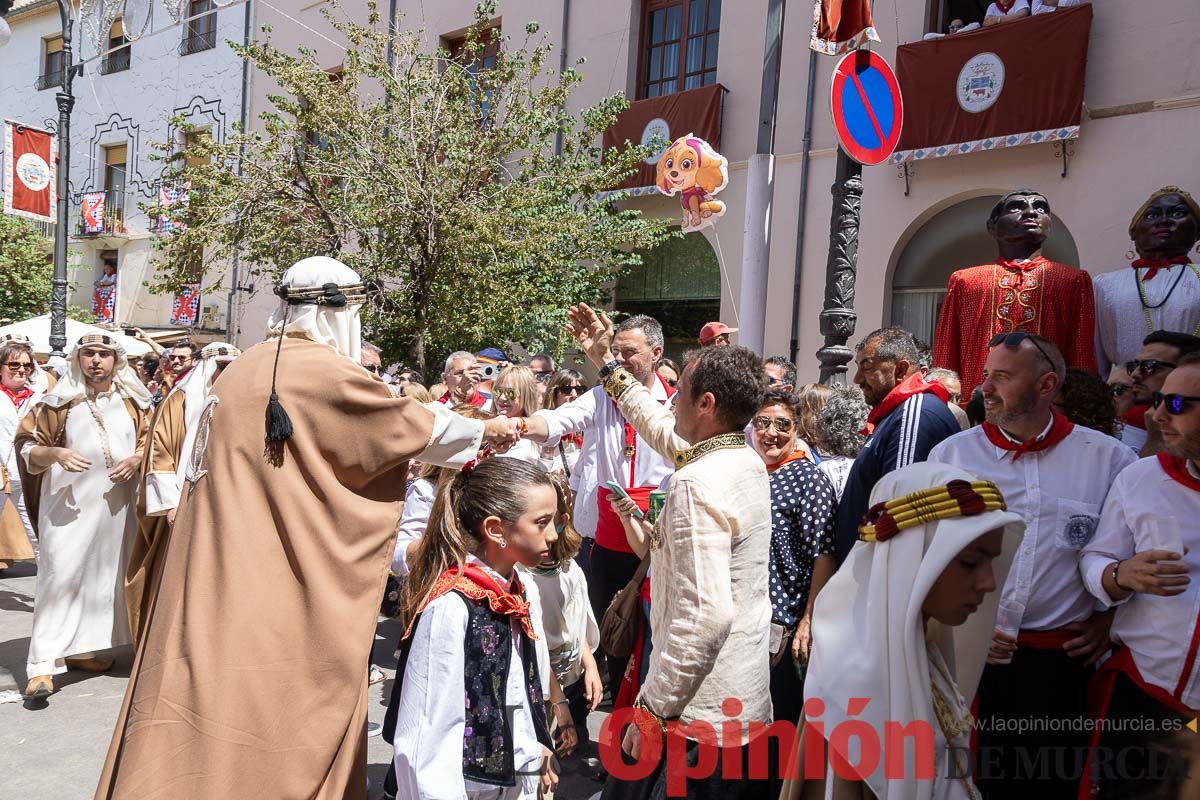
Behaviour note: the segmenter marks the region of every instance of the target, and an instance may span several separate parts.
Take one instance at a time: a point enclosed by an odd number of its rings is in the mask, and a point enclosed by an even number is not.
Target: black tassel
[[[266,438],[268,442],[277,443],[285,441],[293,435],[293,426],[288,414],[279,401],[276,393],[272,391],[267,405]]]

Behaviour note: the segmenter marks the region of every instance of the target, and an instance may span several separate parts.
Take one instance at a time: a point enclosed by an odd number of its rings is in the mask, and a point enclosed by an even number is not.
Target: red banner
[[[690,134],[706,141],[715,149],[719,150],[722,97],[724,90],[720,84],[632,102],[603,135],[602,143],[605,150],[615,147],[623,147],[628,142],[648,145],[657,140],[662,144],[661,148],[639,166],[635,173],[620,184],[620,188],[633,188],[646,187],[655,192],[655,171],[659,156],[674,139]]]
[[[871,0],[814,0],[813,27],[810,42],[810,49],[829,55],[839,55],[860,46],[868,40],[881,41],[873,25]]]
[[[978,30],[905,45],[897,48],[897,70],[905,105],[905,124],[893,163],[954,155],[1074,138],[1079,134],[1092,6],[1087,4]]]
[[[23,126],[10,120],[5,120],[5,141],[4,174],[5,180],[4,207],[5,213],[21,216],[40,221],[55,221],[56,190],[55,184],[56,150],[54,137],[48,132]]]

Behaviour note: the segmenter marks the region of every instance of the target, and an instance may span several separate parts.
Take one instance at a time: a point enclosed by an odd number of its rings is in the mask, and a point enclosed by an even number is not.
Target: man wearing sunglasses
[[[891,471],[925,459],[935,445],[961,430],[958,422],[946,406],[948,391],[939,384],[926,381],[918,365],[921,355],[920,348],[911,333],[895,326],[874,331],[857,344],[855,357],[857,370],[854,379],[871,409],[867,426],[869,437],[851,467],[837,512],[835,547],[835,560],[840,566],[858,539],[858,528],[868,509],[870,495],[878,480]]]
[[[1117,733],[1120,718],[1137,717],[1146,721],[1185,723],[1200,715],[1200,662],[1195,657],[1200,628],[1197,606],[1200,583],[1190,576],[1200,571],[1200,471],[1200,352],[1184,355],[1151,399],[1153,417],[1162,434],[1165,450],[1154,457],[1141,459],[1118,475],[1105,503],[1096,535],[1082,553],[1082,570],[1091,594],[1105,606],[1117,606],[1111,634],[1121,645],[1103,666],[1092,685],[1107,699],[1102,706],[1112,724],[1091,743],[1104,748],[1110,762],[1126,763],[1128,756],[1145,759],[1144,742],[1130,741]],[[1146,789],[1144,775],[1138,786],[1106,788],[1103,796],[1130,797]],[[1141,765],[1131,760],[1129,774]]]
[[[1190,194],[1174,186],[1167,186],[1153,193],[1133,216],[1128,231],[1138,256],[1128,267],[1093,277],[1096,311],[1096,360],[1102,375],[1113,365],[1121,365],[1136,357],[1143,336],[1156,330],[1178,331],[1200,336],[1200,265],[1192,263],[1191,251],[1200,239],[1200,208]]]
[[[1147,437],[1141,449],[1141,456],[1150,456],[1162,451],[1163,444],[1153,416],[1149,411],[1149,404],[1154,393],[1161,390],[1166,379],[1184,356],[1194,352],[1200,352],[1200,338],[1188,334],[1170,331],[1154,331],[1143,340],[1143,345],[1136,358],[1125,363],[1124,368],[1129,376],[1134,406],[1121,418],[1126,424],[1146,431]]]
[[[979,787],[984,797],[1014,797],[1027,776],[1021,772],[1021,759],[1057,748],[1084,748],[1088,741],[1066,723],[1047,732],[1033,727],[1036,720],[1071,720],[1086,716],[1086,687],[1096,662],[1109,648],[1110,614],[1093,614],[1095,604],[1080,576],[1080,549],[1092,538],[1109,487],[1122,470],[1137,459],[1132,450],[1113,437],[1072,423],[1054,410],[1053,403],[1067,372],[1063,354],[1045,337],[1017,332],[992,337],[981,386],[986,417],[984,423],[945,440],[932,450],[928,460],[953,465],[998,486],[1010,511],[1020,514],[1027,526],[1001,594],[1001,618],[994,634],[979,690],[979,747],[988,754],[989,774],[980,777]],[[1055,767],[1038,784],[1041,797],[1071,797],[1080,777],[1077,770]],[[999,720],[1030,720],[1020,734]]]
[[[953,370],[961,376],[963,397],[970,397],[982,380],[982,369],[988,353],[987,341],[997,332],[1020,330],[1044,336],[1059,345],[1070,366],[1095,371],[1094,298],[1090,275],[1084,270],[1046,259],[1041,251],[1051,229],[1051,209],[1045,194],[1029,189],[1018,189],[1002,197],[992,208],[986,228],[997,244],[997,259],[991,263],[959,270],[951,274],[936,330],[932,365]]]

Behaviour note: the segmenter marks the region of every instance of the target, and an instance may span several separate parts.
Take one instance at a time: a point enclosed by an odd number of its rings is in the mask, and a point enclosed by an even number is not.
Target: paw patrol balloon
[[[728,161],[705,141],[690,134],[674,141],[659,159],[656,172],[656,183],[659,191],[670,196],[679,194],[683,212],[683,230],[688,233],[712,224],[725,213],[726,205],[713,197],[728,185]]]

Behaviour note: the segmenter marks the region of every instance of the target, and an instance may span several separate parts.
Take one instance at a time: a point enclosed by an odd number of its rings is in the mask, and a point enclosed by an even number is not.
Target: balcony
[[[36,90],[40,91],[61,86],[63,81],[63,73],[61,69],[41,75],[36,79],[35,86]]]
[[[86,194],[80,207],[79,214],[74,226],[74,234],[77,239],[125,238],[129,235],[125,222],[127,198],[123,192],[104,191]]]
[[[101,74],[111,74],[117,72],[130,70],[131,61],[131,49],[127,46],[107,55],[101,62],[100,71]]]
[[[184,56],[215,48],[216,44],[216,31],[214,29],[204,32],[192,32],[182,40],[178,50],[180,55]]]

